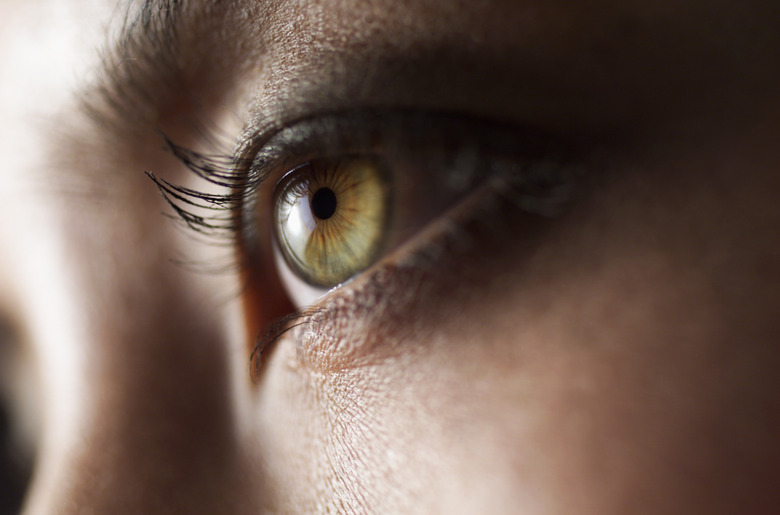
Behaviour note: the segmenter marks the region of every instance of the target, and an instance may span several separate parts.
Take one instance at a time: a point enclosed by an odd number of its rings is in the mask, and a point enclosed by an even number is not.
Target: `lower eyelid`
[[[301,366],[318,372],[331,373],[353,368],[375,365],[410,351],[398,345],[389,344],[388,329],[403,326],[413,329],[408,316],[410,294],[424,283],[422,271],[381,264],[346,287],[332,294],[316,309],[306,314],[297,327],[281,340],[291,338]]]

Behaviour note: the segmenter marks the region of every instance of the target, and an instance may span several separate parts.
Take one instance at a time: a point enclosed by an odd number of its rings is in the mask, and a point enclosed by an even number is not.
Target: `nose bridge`
[[[94,506],[97,513],[121,511],[139,512],[180,510],[197,513],[229,486],[222,483],[239,467],[240,459],[232,433],[231,414],[222,359],[215,353],[168,348],[142,356],[120,356],[111,359],[111,365],[99,372],[100,389],[95,393],[93,409],[74,471],[79,474],[79,481],[74,481],[70,495],[79,507]],[[204,342],[191,329],[179,334],[195,346]]]
[[[194,275],[169,262],[165,250],[151,260],[145,251],[134,255],[117,242],[131,236],[117,229],[116,233],[82,241],[70,231],[63,255],[94,262],[77,272],[68,267],[73,282],[63,303],[76,304],[69,334],[40,333],[41,337],[63,341],[37,342],[43,357],[46,404],[44,442],[27,505],[28,513],[116,513],[227,512],[234,499],[247,498],[236,493],[248,478],[234,424],[226,335],[222,328],[218,302],[205,293]],[[58,348],[69,349],[80,358],[60,363],[46,352]],[[61,406],[64,390],[72,391],[73,405]]]
[[[29,503],[31,513],[123,513],[218,512],[231,503],[229,494],[241,485],[246,475],[242,472],[244,460],[235,436],[224,357],[214,350],[216,335],[195,322],[176,315],[164,319],[162,313],[151,324],[138,326],[138,330],[119,335],[108,329],[98,344],[112,348],[89,362],[85,375],[87,391],[78,410],[70,415],[78,418],[67,442],[54,437],[60,447],[42,455],[38,468],[49,475],[49,480],[35,485]],[[176,338],[182,345],[170,345],[170,338]],[[57,433],[58,427],[49,427],[47,433]]]

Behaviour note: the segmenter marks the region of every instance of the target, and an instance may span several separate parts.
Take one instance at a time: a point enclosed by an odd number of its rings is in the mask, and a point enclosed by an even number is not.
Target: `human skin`
[[[748,513],[769,512],[780,502],[780,376],[780,202],[779,16],[771,1],[487,2],[391,1],[188,2],[182,9],[170,53],[143,41],[114,49],[125,10],[103,0],[40,1],[5,0],[0,6],[0,146],[4,159],[0,172],[0,309],[37,371],[41,425],[33,479],[25,506],[28,513]],[[467,244],[445,246],[440,224],[422,219],[416,236],[319,302],[320,315],[276,340],[252,377],[249,364],[256,337],[271,321],[293,310],[271,256],[268,215],[259,215],[257,251],[235,250],[243,270],[204,275],[171,260],[218,261],[223,250],[196,240],[161,215],[167,208],[145,170],[178,185],[208,188],[165,148],[159,132],[192,149],[210,149],[199,124],[212,124],[233,144],[243,135],[277,130],[303,117],[370,109],[449,113],[574,141],[581,177],[571,201],[553,217],[530,216],[510,202],[500,203],[488,220],[460,221]],[[430,260],[407,265],[429,239],[443,242]],[[257,193],[268,203],[269,184]]]

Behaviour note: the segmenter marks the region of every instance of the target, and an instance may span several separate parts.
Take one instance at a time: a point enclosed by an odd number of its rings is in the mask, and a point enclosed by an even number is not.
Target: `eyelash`
[[[251,162],[231,155],[204,154],[179,146],[163,135],[166,148],[196,176],[227,191],[223,193],[209,193],[173,184],[164,179],[157,177],[151,170],[144,173],[154,182],[167,204],[174,210],[177,216],[168,216],[185,224],[190,229],[207,237],[228,238],[231,242],[240,228],[240,217],[236,217],[236,210],[267,176],[249,177],[244,171],[248,169]],[[208,217],[197,213],[201,210],[211,213]]]
[[[213,243],[236,246],[245,228],[245,206],[251,205],[261,184],[273,174],[275,169],[288,170],[303,161],[307,153],[317,157],[324,150],[332,152],[335,145],[336,155],[346,150],[348,136],[330,134],[313,149],[300,149],[284,141],[279,148],[270,143],[286,129],[246,146],[258,151],[247,153],[250,157],[227,154],[204,154],[179,146],[163,134],[166,148],[196,176],[223,189],[225,193],[210,193],[173,184],[157,176],[151,171],[146,172],[176,215],[167,215],[198,234],[205,236]],[[409,124],[424,126],[432,120],[449,131],[450,122],[458,127],[455,131],[466,129],[457,141],[470,143],[480,153],[509,156],[513,163],[540,161],[553,167],[537,166],[533,173],[521,166],[513,168],[514,172],[500,177],[504,182],[490,188],[496,201],[503,198],[517,205],[521,211],[547,217],[555,216],[569,199],[576,174],[566,163],[579,162],[560,150],[566,146],[549,144],[559,139],[519,132],[515,129],[497,128],[480,121],[466,120],[460,117],[416,113],[370,114],[322,116],[323,122],[305,120],[290,124],[295,141],[295,128],[313,123],[313,132],[335,127],[346,132],[366,123],[366,118],[372,119],[375,127],[385,122],[396,130]],[[296,311],[274,322],[258,335],[250,360],[250,374],[255,380],[269,352],[279,338],[287,332],[306,323],[327,308],[320,306]],[[258,165],[259,156],[264,151],[271,157]],[[298,134],[298,139],[310,146],[311,140]],[[286,152],[292,153],[297,161],[288,159]],[[472,213],[470,218],[477,219],[481,213]],[[392,134],[393,138],[404,139],[397,134]],[[247,265],[237,262],[238,269]],[[508,143],[514,146],[507,152]]]

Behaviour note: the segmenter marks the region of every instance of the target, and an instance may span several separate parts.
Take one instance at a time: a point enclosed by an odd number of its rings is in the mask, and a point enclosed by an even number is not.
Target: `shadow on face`
[[[4,161],[0,187],[0,320],[8,320],[13,337],[0,338],[0,370],[14,428],[32,437],[35,461],[24,508],[30,513],[262,513],[716,513],[768,511],[777,504],[780,335],[778,165],[776,6],[770,3],[454,2],[158,2],[118,7],[97,1],[27,6],[9,0],[0,9],[0,132]],[[24,481],[0,479],[0,503],[16,503]]]

